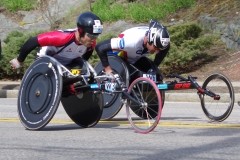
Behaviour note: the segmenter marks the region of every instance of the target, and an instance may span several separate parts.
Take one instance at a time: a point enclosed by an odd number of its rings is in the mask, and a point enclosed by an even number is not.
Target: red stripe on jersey
[[[119,37],[119,38],[123,38],[124,34],[120,34]]]
[[[127,61],[128,55],[127,57],[127,52],[125,51],[123,51],[125,61],[126,59]]]
[[[58,31],[54,31],[52,32],[48,32],[41,34],[38,35],[38,41],[41,47],[44,46],[54,46],[58,47],[59,46],[63,46],[69,42],[69,41],[74,40],[75,40],[75,31],[71,32],[64,32]]]

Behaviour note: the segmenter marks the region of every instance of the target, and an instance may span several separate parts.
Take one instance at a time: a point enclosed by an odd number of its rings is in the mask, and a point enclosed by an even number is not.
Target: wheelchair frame
[[[121,102],[127,104],[131,102],[138,107],[145,109],[148,109],[148,103],[141,91],[138,91],[141,97],[132,94],[131,95],[124,82],[122,82],[121,77],[117,74],[113,76],[115,77],[103,75],[98,76],[92,66],[86,61],[83,62],[86,67],[86,75],[79,74],[75,75],[57,61],[52,57],[46,55],[38,58],[37,60],[33,62],[24,75],[20,88],[21,91],[18,98],[18,111],[19,117],[24,127],[30,130],[38,130],[47,125],[54,115],[58,107],[60,100],[66,112],[73,121],[80,126],[85,127],[91,127],[97,124],[101,117],[103,104],[102,101],[102,93],[113,94],[117,94],[122,93]],[[160,93],[155,83],[151,80],[147,78],[141,77],[134,81],[131,85],[135,87],[144,86],[146,92],[146,87],[151,89],[151,94],[155,94],[158,103],[152,107],[156,108],[155,116],[159,117],[157,120],[148,115],[145,117],[149,121],[153,121],[154,125],[149,122],[149,126],[145,129],[138,132],[143,133],[147,133],[154,129],[160,119],[161,109],[161,98]],[[61,94],[63,87],[73,83],[76,84],[75,90],[77,91],[77,95],[70,95],[67,97],[61,97]],[[113,82],[106,81],[105,78],[113,79]],[[32,98],[35,102],[28,103],[31,98]],[[52,89],[52,85],[58,86]],[[135,93],[136,89],[131,89]],[[30,82],[30,86],[26,87]],[[51,103],[54,99],[54,104]]]
[[[181,90],[196,89],[198,95],[200,99],[201,105],[204,113],[210,121],[216,121],[220,122],[225,120],[231,113],[234,105],[234,90],[230,80],[225,76],[224,75],[219,73],[217,73],[210,75],[204,82],[202,88],[196,81],[197,77],[189,76],[186,78],[181,76],[177,74],[170,74],[165,76],[168,78],[174,78],[174,80],[163,83],[162,81],[155,82],[161,92],[163,97],[162,98],[164,104],[164,96],[165,91],[172,90]],[[129,72],[129,82],[133,81],[130,76],[136,72],[140,72],[139,76],[143,76],[141,75],[145,74],[132,64],[126,64],[131,67],[127,67],[129,68],[133,68],[133,70]],[[109,59],[111,57],[121,58],[114,55],[109,55]],[[101,66],[101,62],[95,66],[95,68]],[[105,120],[108,120],[112,118],[113,118],[116,114],[112,116],[108,116],[111,118]],[[220,88],[214,83],[219,83]],[[146,56],[145,58],[150,62],[151,62]],[[224,89],[224,92],[220,91],[220,89]],[[121,104],[119,104],[119,108],[122,108]],[[214,85],[217,87],[212,87],[212,84]],[[114,66],[109,65],[114,69]],[[154,67],[155,69],[158,67]],[[146,75],[146,71],[145,69],[145,73]],[[156,72],[160,73],[160,71]],[[104,109],[103,107],[103,111],[104,113]]]

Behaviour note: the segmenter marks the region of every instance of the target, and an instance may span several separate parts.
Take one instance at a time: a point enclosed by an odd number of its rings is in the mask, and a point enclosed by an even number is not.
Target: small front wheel
[[[210,91],[220,96],[220,97],[219,101],[207,95],[203,95],[199,98],[201,98],[201,103],[203,111],[208,118],[212,121],[219,121],[219,122],[223,121],[229,116],[232,111],[234,104],[234,90],[232,85],[229,79],[225,76],[221,74],[217,73],[208,77],[203,84],[202,88]]]
[[[141,103],[141,106],[137,105],[137,104],[130,100],[127,100],[126,109],[128,119],[132,127],[133,127],[136,132],[140,133],[145,134],[150,132],[157,126],[161,116],[162,108],[162,103],[161,94],[157,86],[153,81],[149,79],[144,77],[140,77],[133,81],[130,86],[128,90],[128,94],[134,98],[139,102]]]

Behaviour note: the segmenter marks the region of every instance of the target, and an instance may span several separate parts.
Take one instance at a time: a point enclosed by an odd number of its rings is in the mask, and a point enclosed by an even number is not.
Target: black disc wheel
[[[77,124],[82,127],[87,128],[92,127],[97,124],[101,117],[102,113],[103,103],[102,99],[102,94],[99,92],[89,91],[85,91],[87,92],[83,92],[76,94],[78,95],[72,95],[66,98],[61,98],[61,102],[66,112],[71,119]]]
[[[120,100],[121,96],[121,93],[116,93],[118,94],[113,94],[111,95],[107,94],[103,94],[103,105],[104,103],[103,112],[101,118],[101,120],[109,120],[113,118],[121,109],[123,105]],[[119,57],[114,55],[109,55],[108,58],[109,63],[114,72],[119,74],[123,81],[126,85],[128,88],[129,84],[129,74],[127,66],[123,60]],[[103,71],[102,63],[100,61],[94,68],[98,75],[102,75],[105,74],[101,71]]]
[[[234,104],[234,98],[235,100],[234,94],[234,90],[230,80],[225,76],[221,74],[217,73],[212,75],[207,78],[203,84],[202,88],[210,91],[220,96],[220,100],[213,97],[211,97],[205,94],[200,95],[201,101],[201,103],[203,111],[208,118],[212,121],[219,121],[219,122],[223,121],[231,114]]]
[[[59,105],[61,95],[62,91],[62,78],[54,61],[47,57],[44,57],[39,59],[32,63],[24,75],[20,86],[18,98],[18,114],[21,121],[24,127],[31,130],[37,130],[42,128],[47,125],[54,115]]]

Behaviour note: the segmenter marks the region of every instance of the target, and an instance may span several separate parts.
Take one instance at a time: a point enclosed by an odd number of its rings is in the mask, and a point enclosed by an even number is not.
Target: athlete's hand
[[[110,66],[108,66],[104,67],[104,68],[106,75],[110,75],[108,76],[112,75],[113,70],[112,70]]]
[[[105,72],[106,76],[110,76],[113,77],[113,79],[112,77],[109,81],[113,82],[114,81],[114,75],[113,71],[110,66],[106,66],[108,67],[104,67]]]
[[[11,69],[16,70],[21,68],[22,66],[22,62],[20,62],[15,58],[13,59],[9,62],[10,64]]]

